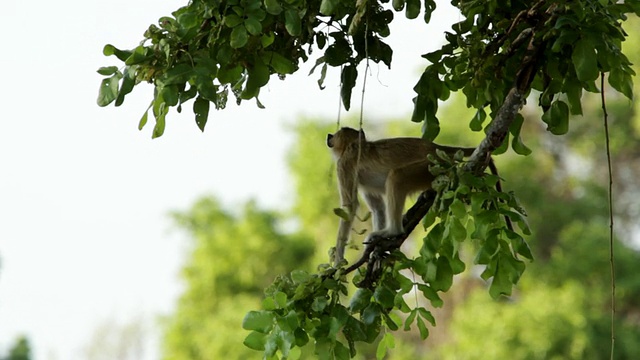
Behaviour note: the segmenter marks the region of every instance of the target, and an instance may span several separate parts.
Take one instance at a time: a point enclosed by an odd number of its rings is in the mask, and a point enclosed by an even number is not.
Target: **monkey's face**
[[[327,145],[332,151],[336,157],[340,157],[343,152],[353,143],[357,143],[361,139],[366,142],[365,136],[363,131],[359,131],[348,127],[343,127],[334,134],[328,134],[326,141]]]
[[[327,134],[327,136],[326,143],[329,148],[333,148],[334,146],[334,135],[332,134]]]

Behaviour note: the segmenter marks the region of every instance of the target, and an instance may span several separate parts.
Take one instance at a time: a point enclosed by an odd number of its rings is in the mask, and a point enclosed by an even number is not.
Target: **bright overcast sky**
[[[238,109],[230,103],[226,110],[211,113],[205,134],[198,131],[188,105],[182,115],[170,112],[164,137],[150,140],[153,121],[140,133],[136,125],[153,94],[150,87],[135,89],[121,108],[99,108],[95,102],[101,76],[95,72],[101,66],[122,64],[101,54],[104,45],[110,43],[120,48],[135,48],[146,28],[187,1],[118,0],[99,2],[82,0],[28,1],[5,0],[0,3],[3,82],[0,91],[0,357],[20,333],[29,336],[37,359],[83,360],[83,351],[95,328],[111,318],[123,322],[139,316],[153,320],[157,315],[169,313],[180,290],[178,274],[185,248],[185,238],[173,230],[168,212],[185,209],[202,195],[215,195],[231,206],[256,197],[262,205],[275,207],[288,197],[283,157],[290,140],[285,126],[301,116],[336,119],[338,99],[337,72],[328,74],[327,89],[320,91],[316,85],[317,75],[306,76],[312,64],[304,64],[301,72],[283,82],[273,79],[260,98],[268,109],[259,111],[251,100]],[[393,72],[374,64],[367,85],[364,114],[371,118],[398,117],[410,115],[413,84],[422,65],[419,55],[438,48],[445,25],[459,19],[446,0],[440,2],[432,25],[407,27],[406,21],[392,28]],[[361,88],[358,84],[352,103],[357,110]],[[416,45],[416,39],[423,39],[424,45]],[[413,25],[422,25],[419,18]]]

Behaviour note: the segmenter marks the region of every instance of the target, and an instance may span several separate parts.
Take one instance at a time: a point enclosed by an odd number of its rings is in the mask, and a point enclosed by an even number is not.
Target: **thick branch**
[[[510,126],[524,104],[526,97],[530,90],[531,84],[538,70],[538,55],[540,47],[534,43],[535,33],[530,29],[526,29],[522,32],[529,34],[530,38],[525,57],[516,77],[514,84],[508,93],[502,105],[497,112],[495,117],[489,126],[485,137],[476,149],[465,166],[465,170],[475,173],[481,173],[487,165],[487,159],[494,150],[501,146],[508,133]]]
[[[379,277],[379,270],[381,270],[380,262],[391,252],[399,248],[424,217],[433,204],[435,200],[437,193],[431,189],[420,194],[416,202],[407,212],[403,218],[403,223],[404,233],[389,237],[375,237],[370,240],[365,249],[361,258],[345,270],[345,274],[350,273],[366,263],[368,263],[367,269],[365,277],[358,285],[359,287],[370,288],[376,282]]]
[[[524,38],[529,37],[529,41],[525,55],[515,80],[505,99],[488,128],[486,136],[476,149],[465,166],[465,170],[475,173],[481,173],[488,164],[487,160],[493,151],[502,145],[508,133],[510,126],[524,104],[527,95],[531,88],[531,84],[539,68],[539,53],[544,46],[535,43],[535,31],[529,27],[522,32]],[[390,253],[400,247],[426,214],[435,201],[436,191],[428,190],[420,195],[416,203],[405,215],[403,219],[404,233],[395,236],[387,237],[376,236],[370,239],[361,258],[355,263],[346,269],[344,273],[349,273],[368,263],[365,277],[357,286],[369,288],[375,284],[381,275],[382,268],[381,263]]]

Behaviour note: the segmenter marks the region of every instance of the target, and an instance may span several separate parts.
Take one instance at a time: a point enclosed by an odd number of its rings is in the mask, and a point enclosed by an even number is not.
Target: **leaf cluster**
[[[533,260],[530,248],[522,235],[512,228],[511,223],[515,222],[523,233],[530,236],[531,232],[525,218],[526,213],[513,193],[503,193],[497,186],[501,178],[489,173],[479,177],[465,171],[461,151],[452,158],[443,152],[437,151],[438,157],[430,157],[433,164],[430,169],[436,177],[433,187],[438,193],[432,206],[422,222],[425,227],[430,229],[423,242],[419,257],[415,259],[414,271],[423,277],[425,282],[436,285],[436,290],[445,291],[451,286],[453,275],[465,271],[465,264],[460,258],[460,250],[462,242],[470,238],[478,248],[474,263],[484,267],[481,277],[487,281],[491,280],[489,291],[492,297],[497,298],[502,295],[511,296],[513,286],[517,283],[525,268],[525,264],[518,256]]]
[[[437,294],[436,290],[428,285],[415,283],[400,273],[402,266],[388,266],[375,289],[360,288],[355,293],[347,306],[342,303],[344,296],[348,295],[345,276],[342,271],[325,265],[318,274],[311,274],[301,271],[294,271],[288,276],[281,276],[265,292],[266,297],[263,303],[263,310],[248,312],[243,322],[243,328],[251,332],[243,342],[247,347],[264,352],[264,359],[296,359],[300,357],[304,348],[313,344],[313,354],[320,359],[350,359],[356,355],[358,343],[373,343],[378,340],[376,355],[378,359],[383,359],[388,349],[395,347],[393,335],[385,330],[397,331],[401,327],[406,331],[410,330],[412,324],[416,323],[422,338],[426,339],[429,333],[425,321],[435,327],[435,319],[429,310],[421,306],[410,308],[403,297],[417,288],[429,298],[435,306],[442,306],[442,301]],[[394,256],[404,256],[398,252]],[[396,264],[409,263],[400,261]]]
[[[448,99],[451,92],[462,91],[467,98],[467,106],[478,111],[468,124],[475,132],[486,128],[487,115],[493,119],[510,89],[515,84],[527,95],[533,89],[540,93],[538,103],[544,113],[542,119],[553,134],[561,135],[568,131],[569,115],[582,115],[581,98],[583,91],[600,92],[595,81],[602,73],[609,73],[608,81],[612,87],[632,99],[632,78],[635,74],[628,59],[621,51],[621,45],[626,36],[621,24],[629,12],[640,14],[640,3],[636,1],[617,2],[604,0],[552,1],[540,0],[536,2],[492,0],[488,1],[453,1],[465,18],[452,26],[452,31],[445,33],[446,44],[436,51],[424,55],[432,64],[426,67],[415,87],[413,122],[424,122],[425,138],[433,139],[438,135],[440,127],[436,114],[439,102]],[[510,125],[511,143],[515,153],[527,155],[530,151],[519,138],[523,119],[519,117]],[[533,62],[534,74],[528,74],[529,83],[519,83],[523,70],[522,63]],[[495,153],[504,152],[509,144],[508,138]]]
[[[357,344],[377,342],[376,357],[381,360],[394,345],[393,335],[386,331],[410,330],[415,323],[422,340],[430,336],[427,324],[436,325],[434,316],[418,299],[418,293],[434,307],[442,307],[444,302],[439,294],[451,289],[454,275],[461,273],[467,268],[460,255],[461,244],[469,238],[476,244],[477,252],[474,263],[483,267],[482,278],[491,282],[489,292],[495,298],[510,294],[526,267],[520,256],[532,260],[532,254],[524,238],[508,226],[505,217],[518,224],[523,233],[530,234],[524,211],[513,194],[495,190],[499,177],[487,174],[479,178],[464,170],[461,152],[452,157],[439,150],[437,158],[433,157],[431,170],[436,177],[434,184],[437,195],[422,225],[430,229],[422,244],[417,257],[410,259],[398,250],[399,244],[385,257],[374,263],[380,269],[374,282],[362,280],[371,274],[361,266],[352,280],[358,287],[347,306],[341,302],[348,295],[347,276],[351,268],[332,268],[327,264],[321,266],[317,275],[295,270],[290,276],[281,276],[265,292],[262,311],[249,311],[242,326],[251,332],[245,340],[246,346],[264,353],[266,359],[299,358],[307,344],[313,343],[315,356],[325,359],[350,359],[357,354]],[[416,300],[413,308],[405,301],[413,296]]]
[[[175,107],[180,113],[184,104],[192,99],[196,123],[202,131],[205,127],[212,103],[216,109],[224,109],[230,91],[238,102],[255,98],[259,107],[263,107],[258,98],[260,89],[266,85],[274,73],[282,79],[298,70],[300,61],[307,61],[315,46],[325,53],[317,61],[315,66],[322,65],[322,74],[318,84],[322,87],[327,66],[342,66],[342,95],[346,109],[350,106],[351,91],[355,84],[358,63],[367,58],[391,66],[392,49],[381,39],[389,34],[388,24],[393,20],[393,12],[382,8],[376,1],[345,2],[334,0],[194,0],[148,28],[140,45],[130,50],[122,50],[107,44],[102,52],[107,56],[115,56],[124,63],[124,70],[114,66],[102,67],[97,72],[107,77],[102,81],[97,102],[101,107],[114,103],[118,107],[140,81],[154,84],[154,99],[138,124],[140,129],[146,125],[150,109],[156,121],[152,137],[157,137],[163,134],[169,109]]]
[[[116,67],[100,68],[99,73],[108,77],[102,83],[98,99],[99,106],[105,106],[115,101],[116,106],[122,105],[126,95],[140,82],[150,82],[155,86],[154,98],[150,106],[156,121],[153,137],[161,136],[164,132],[165,118],[170,108],[176,107],[179,113],[183,104],[194,98],[193,109],[198,127],[203,131],[207,121],[211,102],[217,110],[226,106],[228,96],[231,91],[238,101],[257,98],[261,87],[267,84],[272,73],[283,77],[298,70],[298,60],[307,60],[307,53],[301,46],[313,42],[314,28],[318,23],[317,19],[319,2],[300,0],[228,0],[222,1],[194,0],[148,28],[140,45],[132,50],[121,50],[112,45],[106,45],[103,52],[106,56],[114,55],[125,64],[123,72]],[[138,125],[141,129],[147,122],[147,112]]]

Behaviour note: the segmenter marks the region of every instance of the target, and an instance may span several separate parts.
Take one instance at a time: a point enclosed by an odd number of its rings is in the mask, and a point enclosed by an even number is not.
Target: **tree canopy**
[[[406,215],[409,230],[396,240],[377,243],[350,267],[334,267],[323,263],[315,273],[299,270],[278,278],[266,291],[262,310],[248,312],[242,326],[251,332],[244,342],[250,348],[263,351],[265,358],[296,357],[312,337],[318,357],[347,359],[356,356],[358,342],[370,343],[381,337],[376,355],[380,359],[393,344],[393,337],[384,331],[417,326],[423,339],[429,335],[426,323],[436,324],[433,314],[422,302],[409,307],[404,296],[419,293],[435,307],[442,306],[442,297],[453,285],[453,276],[468,269],[460,250],[467,239],[477,246],[472,262],[482,266],[481,278],[490,282],[489,291],[494,298],[510,294],[526,267],[523,258],[532,259],[532,252],[524,238],[530,234],[523,207],[513,193],[502,193],[493,189],[499,177],[481,174],[488,154],[504,153],[510,145],[516,154],[527,155],[532,151],[520,138],[526,119],[519,111],[528,100],[536,103],[547,131],[557,136],[568,133],[570,116],[583,114],[583,94],[605,92],[605,82],[629,99],[633,98],[633,69],[621,46],[627,35],[622,25],[629,14],[640,14],[640,1],[584,0],[525,0],[451,1],[460,10],[460,21],[444,34],[444,44],[439,50],[423,55],[430,63],[416,81],[412,121],[422,124],[424,139],[435,140],[441,129],[438,109],[441,103],[458,91],[474,114],[467,119],[469,129],[487,134],[467,163],[458,156],[432,159],[439,182],[434,191],[423,194]],[[162,136],[170,108],[181,111],[183,105],[191,102],[197,126],[204,131],[212,103],[217,110],[225,108],[230,92],[237,102],[254,99],[260,108],[259,92],[276,74],[280,79],[299,70],[300,63],[309,60],[313,51],[317,56],[314,69],[320,68],[319,83],[322,87],[328,66],[340,67],[341,99],[348,110],[361,63],[372,61],[391,66],[394,51],[385,42],[390,24],[397,15],[429,22],[436,7],[434,0],[359,0],[194,0],[148,28],[140,45],[127,51],[106,44],[103,54],[117,57],[125,66],[107,66],[97,71],[106,77],[99,88],[98,105],[121,104],[137,84],[149,81],[154,87],[153,98],[138,127],[146,126],[150,110],[155,121],[153,137]],[[428,231],[417,255],[412,258],[397,250],[420,220]],[[359,286],[346,306],[343,297],[351,292],[347,276],[354,271],[353,282]],[[519,224],[516,232],[506,225],[503,216]]]

